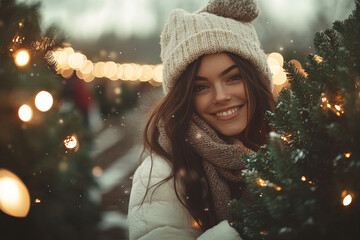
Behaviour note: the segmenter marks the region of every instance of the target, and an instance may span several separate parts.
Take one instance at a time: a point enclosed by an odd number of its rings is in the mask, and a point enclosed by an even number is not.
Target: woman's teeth
[[[220,116],[220,117],[224,116],[228,116],[233,114],[238,111],[238,107],[231,109],[227,111],[221,112],[216,113],[216,116]]]

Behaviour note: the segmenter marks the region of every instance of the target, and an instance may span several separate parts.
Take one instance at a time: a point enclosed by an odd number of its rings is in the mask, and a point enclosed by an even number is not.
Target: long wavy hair
[[[144,153],[155,154],[160,156],[168,161],[172,167],[172,172],[168,177],[154,186],[148,186],[143,202],[151,187],[157,187],[174,177],[174,187],[177,198],[183,204],[200,227],[204,231],[217,224],[211,195],[209,191],[206,176],[203,168],[201,159],[193,149],[186,139],[190,121],[194,111],[193,103],[194,83],[201,61],[201,56],[188,66],[185,72],[177,79],[169,93],[154,106],[148,118],[143,134]],[[239,56],[231,53],[226,53],[239,68],[245,80],[245,88],[247,92],[248,100],[248,125],[240,136],[245,146],[255,151],[257,151],[261,145],[265,143],[271,129],[268,123],[264,120],[264,115],[267,110],[272,110],[275,105],[275,101],[269,85],[268,80],[261,77],[253,65]],[[170,141],[172,152],[168,153],[161,147],[158,141],[159,135],[158,122],[162,122],[167,136]],[[182,192],[177,188],[177,184],[182,185]],[[150,174],[151,176],[152,166],[151,164]]]

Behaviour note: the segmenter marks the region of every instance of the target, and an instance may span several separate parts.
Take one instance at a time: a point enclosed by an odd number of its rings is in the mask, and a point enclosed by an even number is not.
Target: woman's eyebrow
[[[238,67],[237,65],[233,65],[229,67],[223,71],[219,74],[220,77],[223,76],[231,71],[236,68],[238,68]],[[207,78],[201,76],[197,76],[196,75],[195,80],[207,80]]]

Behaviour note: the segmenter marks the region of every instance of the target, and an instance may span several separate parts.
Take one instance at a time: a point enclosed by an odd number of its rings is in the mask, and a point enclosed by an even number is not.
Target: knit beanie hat
[[[268,80],[268,84],[272,89],[271,74],[264,51],[260,48],[260,44],[255,30],[251,23],[258,16],[259,12],[257,7],[256,0],[210,0],[207,6],[200,10],[194,13],[189,13],[181,9],[176,9],[172,11],[160,37],[161,51],[161,57],[163,64],[163,90],[166,95],[173,86],[175,82],[192,62],[202,55],[224,52],[230,52],[240,56],[254,65],[261,76]]]

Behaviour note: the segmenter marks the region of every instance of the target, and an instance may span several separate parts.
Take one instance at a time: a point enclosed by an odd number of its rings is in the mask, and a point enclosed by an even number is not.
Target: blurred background
[[[42,0],[40,5],[41,27],[43,29],[55,24],[66,36],[65,47],[54,52],[54,58],[58,64],[56,73],[61,79],[61,90],[57,93],[62,99],[57,107],[63,112],[76,110],[82,120],[82,124],[89,133],[83,141],[90,141],[92,146],[86,149],[89,156],[88,170],[94,183],[91,187],[82,190],[96,207],[88,211],[95,211],[93,229],[83,230],[94,233],[93,238],[103,240],[128,239],[127,214],[132,175],[139,163],[142,149],[142,140],[141,136],[147,113],[153,104],[163,96],[161,85],[162,77],[162,68],[160,56],[159,36],[169,13],[176,8],[182,8],[190,12],[196,11],[206,4],[206,0],[64,0]],[[288,85],[287,79],[282,67],[283,61],[291,61],[302,71],[301,63],[309,53],[314,53],[313,40],[315,32],[329,28],[335,20],[345,19],[354,8],[355,4],[350,0],[339,1],[335,0],[257,0],[261,14],[254,24],[264,51],[268,54],[268,61],[274,76],[275,94]],[[30,191],[30,213],[41,205],[49,204],[45,196],[41,197]],[[70,165],[60,162],[55,168],[61,172],[68,171]],[[40,1],[28,0],[16,2],[35,3]],[[68,233],[76,236],[76,227]],[[66,140],[71,143],[75,140],[70,137]],[[43,179],[45,186],[48,179]],[[58,239],[54,237],[43,239]],[[42,234],[38,232],[40,240]]]

